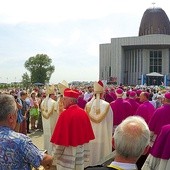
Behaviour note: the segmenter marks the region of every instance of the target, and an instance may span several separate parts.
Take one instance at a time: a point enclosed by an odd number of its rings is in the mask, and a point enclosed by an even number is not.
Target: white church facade
[[[126,85],[131,85],[142,84],[146,83],[148,85],[159,85],[162,83],[169,85],[170,83],[170,25],[169,20],[164,11],[160,8],[147,9],[144,14],[141,23],[139,31],[139,36],[133,37],[111,38],[111,43],[105,44],[100,44],[100,48],[99,67],[100,67],[99,74],[99,78],[102,80],[106,80],[114,83],[115,82],[118,84],[122,83]],[[165,19],[161,21],[162,14]]]

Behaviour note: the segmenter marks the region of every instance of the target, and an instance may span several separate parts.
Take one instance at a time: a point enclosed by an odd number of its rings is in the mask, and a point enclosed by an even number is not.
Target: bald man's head
[[[137,158],[141,156],[144,151],[146,147],[149,143],[150,139],[150,132],[148,127],[146,123],[143,118],[136,116],[131,116],[127,118],[119,125],[117,127],[115,130],[114,137],[114,141],[115,149],[117,154],[122,156],[126,158]]]

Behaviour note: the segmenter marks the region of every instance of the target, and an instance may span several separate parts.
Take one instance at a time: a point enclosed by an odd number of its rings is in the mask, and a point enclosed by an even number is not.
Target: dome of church
[[[147,35],[152,34],[165,34],[170,35],[170,22],[168,17],[163,9],[159,8],[155,8],[153,7],[154,8],[150,8],[145,11],[142,18],[139,30],[139,36]]]

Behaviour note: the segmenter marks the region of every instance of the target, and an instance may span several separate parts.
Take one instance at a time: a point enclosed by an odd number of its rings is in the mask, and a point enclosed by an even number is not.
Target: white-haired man
[[[88,164],[89,159],[88,158],[89,152],[88,145],[89,141],[94,139],[94,136],[90,121],[88,116],[86,112],[77,105],[77,100],[80,94],[77,90],[73,90],[68,88],[64,90],[64,106],[65,110],[61,113],[59,117],[52,136],[51,138],[51,142],[55,145],[54,150],[54,159],[56,163],[57,169],[58,170],[84,170],[84,169]]]
[[[105,170],[109,169],[120,170],[137,170],[137,168],[136,163],[140,156],[143,154],[147,153],[149,147],[150,137],[150,132],[148,126],[144,120],[143,118],[136,116],[131,116],[122,121],[122,123],[117,126],[114,133],[113,144],[116,152],[114,160],[108,167],[104,167],[98,168],[100,167],[90,168],[86,168],[89,170]]]
[[[147,153],[147,152],[149,148],[150,136],[150,132],[148,126],[144,120],[143,118],[136,116],[131,116],[127,118],[115,129],[113,143],[116,153],[115,159],[114,160],[111,164],[110,166],[117,166],[126,170],[126,169],[129,170],[129,169],[133,170],[137,169],[136,164],[135,164],[141,155]]]

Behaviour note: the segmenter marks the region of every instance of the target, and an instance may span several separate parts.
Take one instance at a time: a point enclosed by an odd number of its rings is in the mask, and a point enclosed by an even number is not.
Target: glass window
[[[150,68],[150,72],[154,72],[153,67],[152,65]]]
[[[134,72],[134,52],[133,50],[131,54],[133,55],[131,55],[132,63],[132,72]]]
[[[162,51],[150,51],[150,72],[155,72],[162,73]]]
[[[153,59],[150,59],[150,65],[154,65],[154,64],[153,61],[154,63]]]
[[[158,61],[158,65],[160,65],[161,67],[162,63],[162,59],[159,59]]]
[[[158,58],[160,58],[161,60],[162,56],[162,51],[158,51]]]
[[[160,66],[158,66],[158,72],[161,73],[162,71],[162,67]]]
[[[152,57],[157,58],[157,53],[159,52],[155,51],[154,52],[154,56]]]
[[[150,51],[150,59],[153,58],[153,51]]]

